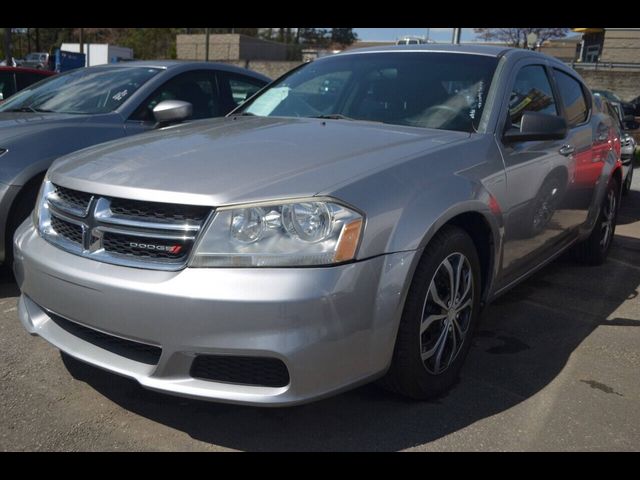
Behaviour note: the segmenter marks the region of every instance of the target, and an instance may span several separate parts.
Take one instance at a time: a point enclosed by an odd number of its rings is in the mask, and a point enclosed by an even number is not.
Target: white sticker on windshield
[[[267,116],[287,97],[290,91],[290,87],[280,87],[276,88],[273,88],[267,91],[254,101],[247,110],[247,112],[252,113],[258,116]]]
[[[114,95],[112,96],[113,100],[119,101],[123,98],[128,94],[128,90],[126,88],[125,90],[118,92]]]

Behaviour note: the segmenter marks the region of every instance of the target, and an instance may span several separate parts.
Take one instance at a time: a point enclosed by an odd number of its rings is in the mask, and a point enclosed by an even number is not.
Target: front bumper
[[[6,257],[5,245],[11,242],[6,242],[5,235],[7,224],[11,207],[16,196],[20,190],[19,186],[5,184],[0,181],[0,263],[1,265]]]
[[[18,230],[15,237],[15,275],[22,293],[19,303],[19,318],[29,332],[42,337],[69,355],[96,366],[137,380],[143,386],[154,390],[185,396],[234,403],[260,405],[291,405],[316,399],[364,382],[384,373],[389,365],[415,252],[401,252],[345,265],[325,268],[213,269],[187,268],[178,272],[144,270],[101,263],[62,251],[41,239],[29,218]],[[189,374],[193,359],[199,354],[272,357],[282,360],[288,369],[290,383],[278,388],[217,382],[193,378]],[[126,358],[72,334],[53,321],[49,312],[110,335],[161,347],[162,351],[158,363],[151,365]]]

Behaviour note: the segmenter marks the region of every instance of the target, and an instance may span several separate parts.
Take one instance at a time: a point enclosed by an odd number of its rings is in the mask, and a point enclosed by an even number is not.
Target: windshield
[[[133,93],[151,78],[162,70],[156,68],[128,67],[115,67],[85,68],[77,69],[65,74],[54,76],[22,91],[0,106],[0,111],[28,111],[81,114],[92,114],[107,113],[113,111],[126,101]]]
[[[338,55],[310,63],[280,80],[245,104],[241,110],[244,115],[294,117],[321,117],[348,120],[363,120],[418,127],[466,131],[474,131],[479,123],[489,88],[498,60],[494,57],[468,54],[420,52],[383,53]]]

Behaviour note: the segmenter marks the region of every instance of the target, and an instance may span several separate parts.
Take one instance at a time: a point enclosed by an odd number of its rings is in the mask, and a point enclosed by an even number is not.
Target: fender
[[[619,172],[622,179],[622,162],[616,156],[615,151],[610,150],[605,158],[603,167],[595,189],[591,205],[590,204],[587,220],[584,225],[580,230],[579,235],[579,241],[589,236],[594,228],[607,187],[612,178]],[[620,188],[618,198],[618,202],[620,202],[621,194]]]

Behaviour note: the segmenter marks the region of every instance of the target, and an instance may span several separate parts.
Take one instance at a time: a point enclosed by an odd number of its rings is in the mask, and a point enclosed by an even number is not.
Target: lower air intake
[[[223,355],[200,355],[193,361],[190,373],[192,377],[210,381],[268,387],[283,387],[289,384],[289,373],[284,363],[276,358],[231,356]]]

